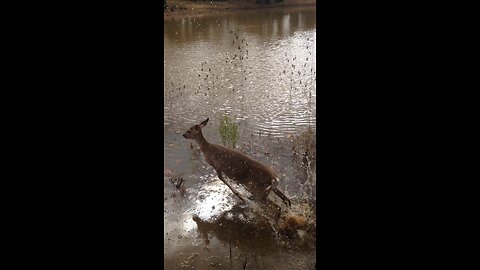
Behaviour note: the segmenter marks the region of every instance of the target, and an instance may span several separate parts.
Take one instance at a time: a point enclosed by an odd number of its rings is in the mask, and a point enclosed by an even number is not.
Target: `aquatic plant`
[[[184,196],[186,191],[186,186],[185,188],[184,180],[182,174],[180,174],[174,173],[172,177],[169,180],[170,183],[179,191],[182,196]]]
[[[310,126],[298,135],[294,137],[293,142],[293,149],[294,155],[303,159],[305,165],[309,165],[316,160],[316,137],[315,130]]]
[[[315,130],[310,126],[298,135],[294,137],[293,142],[293,151],[296,162],[304,172],[298,176],[300,180],[301,179],[305,179],[299,182],[302,192],[308,192],[303,194],[306,196],[310,196],[313,194],[314,184],[316,181],[315,165],[316,163],[316,137]]]
[[[221,120],[220,122],[219,131],[222,139],[223,145],[228,146],[232,148],[235,148],[237,140],[238,140],[238,124],[232,120],[230,118],[228,115],[224,115]]]

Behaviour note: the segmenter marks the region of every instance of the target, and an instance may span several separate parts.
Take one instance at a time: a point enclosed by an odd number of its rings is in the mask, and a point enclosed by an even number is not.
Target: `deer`
[[[212,166],[216,172],[220,180],[229,187],[232,192],[243,201],[247,200],[226,181],[225,176],[242,185],[252,194],[248,199],[262,202],[266,202],[269,194],[272,191],[291,209],[291,200],[278,189],[279,178],[273,168],[262,163],[254,159],[239,151],[217,144],[209,143],[202,134],[202,129],[207,125],[209,118],[198,124],[194,125],[183,134],[184,138],[196,141],[208,164]]]

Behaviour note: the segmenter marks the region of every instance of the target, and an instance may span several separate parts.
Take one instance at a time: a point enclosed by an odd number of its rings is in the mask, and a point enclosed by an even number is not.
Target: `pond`
[[[315,151],[316,109],[316,9],[311,7],[240,11],[231,14],[165,19],[164,30],[164,243],[165,269],[314,269],[316,262],[315,222],[316,180],[316,155]],[[258,160],[273,167],[280,179],[278,186],[292,201],[292,208],[288,209],[273,193],[268,196],[273,202],[282,207],[282,218],[273,217],[267,208],[256,202],[242,202],[219,179],[212,167],[208,164],[195,141],[186,139],[181,135],[192,126],[209,118],[208,124],[202,130],[204,136],[211,143],[223,144],[219,129],[221,120],[226,116],[238,125],[237,149]],[[249,194],[240,186],[236,186],[240,191]]]

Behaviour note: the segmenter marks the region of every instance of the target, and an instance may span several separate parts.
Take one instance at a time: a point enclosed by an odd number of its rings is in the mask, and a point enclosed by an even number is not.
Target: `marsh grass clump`
[[[296,176],[298,178],[300,186],[300,192],[303,193],[302,197],[309,197],[313,196],[315,187],[316,179],[315,166],[316,168],[316,137],[315,130],[309,126],[307,129],[302,132],[297,136],[293,136],[293,149],[294,165],[298,167],[299,170]]]
[[[288,244],[294,247],[312,247],[316,246],[316,212],[315,205],[311,203],[302,203],[297,205],[294,210],[285,216],[280,219],[279,224],[279,232],[287,237],[291,241]]]
[[[223,145],[228,146],[232,148],[235,148],[237,140],[238,140],[238,124],[231,119],[228,115],[224,115],[221,120],[220,122],[219,131],[222,139]]]
[[[309,126],[306,130],[300,133],[299,135],[294,137],[293,142],[293,150],[295,155],[303,159],[307,159],[312,162],[316,160],[316,137],[315,130]]]

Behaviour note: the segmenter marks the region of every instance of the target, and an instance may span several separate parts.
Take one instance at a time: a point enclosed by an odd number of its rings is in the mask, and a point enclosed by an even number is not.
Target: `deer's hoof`
[[[289,201],[285,201],[287,202],[283,202],[285,203],[287,207],[291,208],[291,202]]]

